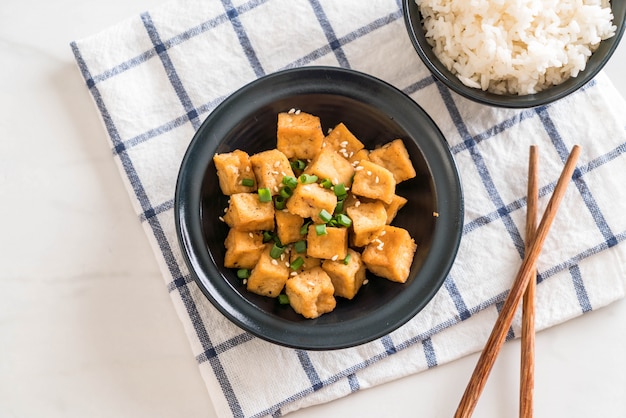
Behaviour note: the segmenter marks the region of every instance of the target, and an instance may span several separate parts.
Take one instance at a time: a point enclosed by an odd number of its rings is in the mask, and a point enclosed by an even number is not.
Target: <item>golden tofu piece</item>
[[[396,184],[409,179],[416,177],[416,172],[413,166],[406,148],[403,141],[400,139],[396,139],[372,151],[369,154],[369,160],[385,168],[393,173]]]
[[[299,215],[303,218],[311,218],[316,223],[323,223],[319,216],[322,209],[325,209],[328,213],[332,214],[337,204],[337,197],[332,190],[326,189],[314,182],[309,184],[298,184],[295,188],[291,197],[287,200],[286,205],[287,210],[293,214]]]
[[[239,193],[230,196],[229,203],[229,207],[223,217],[224,221],[232,228],[238,229],[242,231],[274,231],[274,206],[272,202],[261,202],[257,193]]]
[[[300,233],[300,228],[304,225],[304,220],[301,216],[293,214],[286,210],[275,210],[276,229],[277,235],[281,243],[284,245],[301,240],[303,237]]]
[[[351,158],[358,152],[364,149],[364,144],[348,129],[344,123],[340,123],[334,127],[330,133],[325,138],[322,147],[325,148],[330,148],[342,155],[345,158],[349,160]]]
[[[369,153],[370,151],[366,149],[361,149],[363,150],[360,150],[350,157],[347,159],[349,160],[351,164],[356,165],[362,161],[369,161]]]
[[[348,249],[349,260],[347,264],[342,260],[333,261],[331,260],[325,260],[322,264],[322,268],[329,276],[333,284],[335,297],[343,297],[349,299],[353,299],[364,282],[366,273],[366,268],[359,253],[351,249]]]
[[[272,195],[277,195],[282,187],[282,181],[284,176],[294,176],[293,170],[288,159],[283,153],[276,149],[273,149],[255,154],[250,157],[250,162],[258,184],[258,188],[268,188]]]
[[[323,147],[316,157],[308,164],[304,172],[310,174],[316,175],[320,179],[329,179],[334,184],[339,184],[343,183],[346,186],[350,186],[354,172],[354,168],[348,160],[329,147]]]
[[[231,228],[226,238],[225,243],[226,252],[224,259],[224,266],[228,268],[247,269],[252,269],[257,263],[265,247],[263,240],[263,236],[261,232],[249,232]]]
[[[273,244],[266,244],[264,249],[256,265],[252,270],[247,280],[247,290],[263,296],[276,297],[281,293],[289,276],[290,270],[286,263],[287,255],[283,253],[282,259],[275,259],[271,257],[270,252]]]
[[[245,152],[240,150],[236,150],[229,153],[215,154],[213,158],[216,168],[221,190],[224,195],[230,195],[238,193],[248,193],[256,190],[256,180],[251,165],[249,155]],[[242,183],[246,180],[254,182],[252,186],[246,186]]]
[[[387,214],[387,219],[386,223],[389,224],[394,220],[399,210],[407,203],[407,199],[403,197],[398,195],[394,195],[391,203],[387,204],[388,203],[383,203],[385,207]]]
[[[347,207],[347,213],[352,221],[352,227],[351,244],[356,247],[363,247],[379,236],[386,224],[387,214],[383,202],[379,201],[369,203],[362,203],[356,207],[355,205]]]
[[[395,194],[395,189],[396,183],[393,174],[388,170],[381,166],[371,162],[362,160],[356,168],[356,170],[351,190],[355,195],[375,199],[381,200],[386,203],[391,203]]]
[[[303,112],[296,112],[288,113],[284,112],[278,114],[277,137],[277,149],[284,153],[290,159],[296,159],[309,160],[315,157],[321,148],[324,137],[319,117]]]
[[[407,230],[401,228],[387,225],[383,230],[379,237],[366,246],[362,254],[362,258],[368,270],[376,275],[395,282],[405,283],[408,278],[414,255],[417,247]]]
[[[312,257],[324,259],[342,260],[346,257],[348,248],[348,229],[344,227],[332,227],[326,226],[326,234],[322,235],[318,235],[316,229],[316,225],[310,225],[308,229],[307,240],[307,255]]]
[[[307,318],[312,319],[316,318],[325,313],[330,312],[336,307],[336,301],[334,297],[334,288],[331,280],[327,273],[320,267],[315,267],[309,270],[305,270],[288,279],[285,286],[285,292],[289,299],[290,304],[295,311]]]

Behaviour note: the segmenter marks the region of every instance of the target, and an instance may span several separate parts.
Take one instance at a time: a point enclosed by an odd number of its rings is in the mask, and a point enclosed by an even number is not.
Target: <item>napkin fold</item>
[[[626,196],[626,104],[603,73],[575,94],[549,106],[522,110],[498,109],[473,103],[451,92],[433,78],[412,49],[404,24],[399,0],[178,0],[162,5],[86,39],[72,42],[71,49],[110,139],[111,148],[137,214],[156,253],[169,294],[181,320],[218,415],[238,417],[278,416],[439,365],[482,349],[522,259],[528,146],[538,144],[540,155],[540,211],[544,209],[571,147],[579,143],[584,151],[538,262],[537,329],[542,330],[606,305],[624,296],[626,219],[622,214]],[[422,106],[442,130],[459,168],[465,196],[464,230],[457,260],[440,291],[422,312],[397,331],[370,343],[352,348],[327,352],[310,352],[281,347],[251,336],[228,321],[205,298],[192,279],[183,260],[175,232],[173,200],[179,165],[191,138],[203,120],[227,95],[254,79],[278,70],[305,65],[326,65],[350,68],[374,75],[398,87]],[[508,337],[520,336],[519,314]],[[281,369],[281,379],[273,378],[276,369]]]

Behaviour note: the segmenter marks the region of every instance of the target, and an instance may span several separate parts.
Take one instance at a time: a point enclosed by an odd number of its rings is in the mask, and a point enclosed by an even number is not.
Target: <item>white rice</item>
[[[427,38],[439,60],[467,86],[500,94],[532,94],[576,76],[585,68],[588,59],[601,41],[615,35],[616,27],[612,24],[613,16],[608,0],[415,0],[420,9]]]

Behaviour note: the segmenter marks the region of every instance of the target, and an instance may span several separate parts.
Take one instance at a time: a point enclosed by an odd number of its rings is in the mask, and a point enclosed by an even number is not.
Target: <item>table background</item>
[[[89,36],[121,20],[157,6],[160,2],[145,0],[56,0],[2,0],[0,7],[0,235],[0,417],[212,417],[216,415],[146,237],[130,203],[90,96],[75,66],[68,42]],[[626,407],[626,300],[537,334],[536,417],[625,417]],[[293,418],[309,418],[345,415],[364,417],[401,416],[452,417],[478,358],[478,353],[426,372],[363,391],[331,403],[296,412]],[[475,412],[480,417],[511,417],[517,415],[519,340],[505,344]],[[620,91],[626,97],[626,45],[624,41],[605,70]]]

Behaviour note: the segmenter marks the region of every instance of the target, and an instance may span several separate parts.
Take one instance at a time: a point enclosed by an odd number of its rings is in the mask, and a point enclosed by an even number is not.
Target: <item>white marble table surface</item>
[[[145,236],[131,205],[91,100],[72,59],[69,43],[157,5],[158,1],[140,0],[1,0],[0,13],[0,417],[216,417],[213,407]],[[621,301],[537,335],[536,417],[626,417],[626,301]],[[294,413],[293,418],[340,416],[378,417],[395,416],[451,417],[478,358],[477,354],[417,375],[408,377],[327,404]],[[512,417],[517,415],[519,341],[505,344],[476,410],[476,417]],[[626,45],[624,41],[605,71],[625,96]]]

